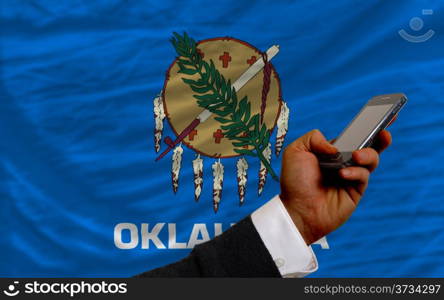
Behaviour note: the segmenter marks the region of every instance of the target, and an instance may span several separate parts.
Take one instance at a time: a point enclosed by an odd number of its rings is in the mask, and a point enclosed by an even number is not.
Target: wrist
[[[308,246],[315,242],[316,240],[309,225],[304,220],[301,214],[293,207],[292,206],[290,201],[281,194],[279,196],[287,212],[301,235]]]

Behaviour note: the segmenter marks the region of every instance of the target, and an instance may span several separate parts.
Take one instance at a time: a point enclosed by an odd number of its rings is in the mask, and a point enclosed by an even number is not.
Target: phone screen
[[[380,122],[393,105],[394,104],[384,104],[380,105],[367,105],[361,112],[345,130],[333,145],[337,147],[340,152],[351,152],[358,149],[375,128]]]

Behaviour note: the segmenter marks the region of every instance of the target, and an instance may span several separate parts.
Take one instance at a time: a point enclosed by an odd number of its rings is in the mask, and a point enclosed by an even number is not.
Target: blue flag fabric
[[[256,164],[251,163],[245,204],[239,208],[235,172],[235,159],[224,160],[226,175],[220,211],[215,215],[211,203],[211,159],[204,160],[204,186],[200,202],[194,203],[191,162],[195,152],[185,149],[178,195],[171,191],[171,156],[156,163],[153,142],[153,99],[162,89],[166,71],[176,55],[169,41],[173,32],[186,32],[197,40],[225,36],[241,39],[263,50],[278,43],[282,49],[272,62],[280,77],[283,95],[291,111],[287,143],[313,128],[319,128],[329,139],[337,135],[366,101],[377,94],[404,92],[410,100],[391,129],[395,143],[382,155],[380,166],[371,178],[370,185],[356,212],[346,224],[327,237],[329,250],[314,244],[320,267],[313,277],[373,277],[416,276],[435,277],[444,275],[444,150],[444,22],[444,4],[437,1],[257,1],[253,3],[238,1],[29,1],[2,1],[0,46],[0,158],[1,276],[128,276],[178,260],[191,250],[186,248],[194,229],[200,228],[199,238],[210,237],[246,216],[279,192],[279,185],[269,178],[262,196],[257,197]],[[155,230],[159,230],[159,243],[144,245],[142,235]],[[116,225],[127,223],[119,238],[131,249],[118,249],[115,239]],[[280,158],[274,158],[274,168],[279,171]],[[165,134],[174,134],[165,121]]]

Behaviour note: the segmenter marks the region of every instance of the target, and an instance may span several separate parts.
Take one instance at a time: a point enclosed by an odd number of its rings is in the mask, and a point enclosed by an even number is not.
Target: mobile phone
[[[353,165],[352,156],[352,152],[367,147],[372,147],[375,138],[381,130],[385,129],[396,116],[407,101],[407,97],[402,93],[391,94],[376,96],[369,100],[366,104],[342,132],[333,144],[338,150],[337,155],[323,155],[318,157],[321,168],[326,169],[339,169]]]

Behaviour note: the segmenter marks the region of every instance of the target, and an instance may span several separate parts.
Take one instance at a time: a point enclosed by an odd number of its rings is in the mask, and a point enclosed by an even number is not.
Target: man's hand
[[[309,245],[337,228],[347,220],[355,209],[367,187],[370,173],[377,167],[379,160],[379,153],[389,146],[391,142],[391,134],[385,130],[381,131],[376,142],[377,150],[370,148],[364,148],[353,153],[353,160],[358,165],[341,169],[338,173],[338,183],[333,185],[326,185],[324,176],[321,171],[318,160],[315,154],[337,154],[337,149],[328,142],[319,130],[313,130],[296,140],[285,149],[282,163],[281,182],[281,191],[280,198],[308,246]]]

